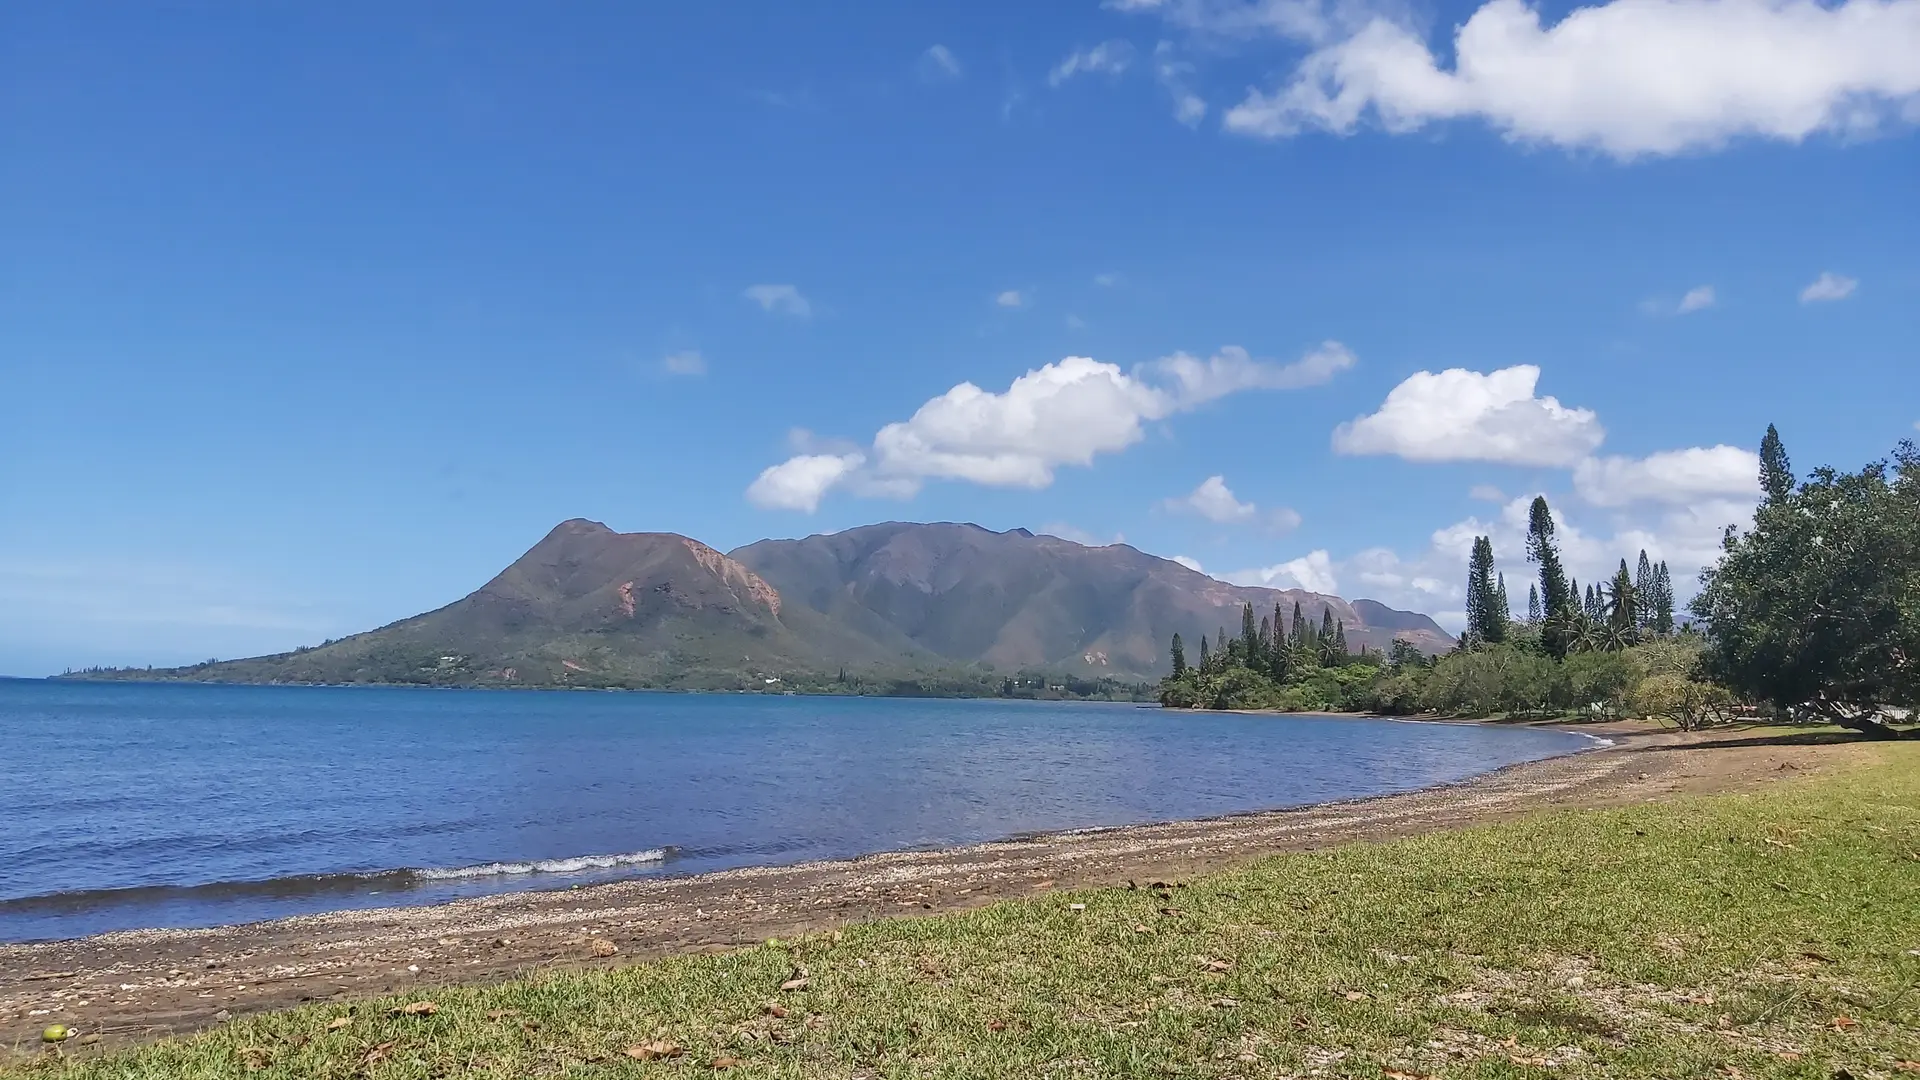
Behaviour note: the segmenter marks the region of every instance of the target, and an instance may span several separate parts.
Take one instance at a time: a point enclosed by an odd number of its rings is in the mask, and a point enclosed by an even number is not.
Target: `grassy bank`
[[[76,1077],[710,1075],[718,1064],[731,1076],[1157,1077],[1161,1076],[1564,1077],[1920,1076],[1920,850],[1920,745],[1876,746],[1877,765],[1746,794],[1679,800],[1615,811],[1543,813],[1514,823],[1273,859],[1177,887],[1062,894],[958,915],[864,925],[843,934],[594,974],[562,976],[243,1019],[198,1036],[89,1061],[39,1061],[26,1074]],[[389,1011],[419,1000],[434,1003],[410,1016]]]

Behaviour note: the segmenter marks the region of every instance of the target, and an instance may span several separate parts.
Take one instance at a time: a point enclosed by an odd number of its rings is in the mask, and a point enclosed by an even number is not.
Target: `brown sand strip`
[[[1715,791],[1796,776],[1844,762],[1860,752],[1852,746],[1715,746],[1728,739],[1625,734],[1616,748],[1516,766],[1455,786],[1349,803],[1203,820],[1045,836],[969,847],[477,898],[433,906],[340,912],[204,930],[131,931],[63,942],[0,946],[0,1053],[34,1050],[42,1026],[63,1022],[112,1046],[202,1028],[236,1015],[331,999],[357,999],[417,986],[495,981],[533,970],[618,965],[640,958],[727,948],[872,919],[962,909],[1055,889],[1180,877],[1269,854],[1492,821],[1546,806],[1599,806],[1651,800],[1682,791]]]

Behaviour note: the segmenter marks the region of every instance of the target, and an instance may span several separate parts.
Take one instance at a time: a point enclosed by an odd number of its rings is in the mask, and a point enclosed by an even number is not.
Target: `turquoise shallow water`
[[[1585,749],[1591,740],[1563,732],[1336,718],[1167,713],[1133,705],[1002,701],[0,682],[0,735],[8,749],[0,775],[0,940],[61,938],[134,927],[214,925],[337,908],[425,902],[508,889],[549,888],[639,874],[684,873],[999,839],[1022,833],[1187,818],[1367,796],[1455,781],[1512,763]]]

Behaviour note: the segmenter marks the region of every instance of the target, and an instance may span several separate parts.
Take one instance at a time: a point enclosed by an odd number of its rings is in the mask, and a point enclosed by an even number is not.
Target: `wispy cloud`
[[[744,297],[760,305],[764,311],[790,315],[801,318],[808,318],[812,313],[811,304],[793,284],[754,284],[743,291]]]
[[[1684,315],[1713,307],[1717,300],[1714,287],[1710,285],[1702,285],[1691,289],[1683,296],[1676,308],[1676,313]]]
[[[917,66],[921,78],[929,82],[948,81],[959,79],[963,76],[964,70],[960,62],[953,52],[943,44],[936,43],[922,53]]]
[[[999,306],[1009,308],[1019,308],[1024,306],[1025,300],[1020,290],[1010,290],[1001,291],[995,298],[995,303]]]
[[[667,374],[680,376],[697,376],[706,374],[707,365],[703,355],[697,350],[685,350],[669,354],[662,359],[661,367]]]
[[[1177,58],[1171,43],[1163,41],[1156,46],[1154,54],[1154,68],[1155,78],[1172,99],[1175,119],[1187,127],[1197,127],[1207,114],[1208,107],[1205,101],[1190,88],[1194,70],[1193,65]]]
[[[1858,280],[1828,271],[1823,273],[1800,292],[1799,299],[1802,304],[1837,301],[1850,296],[1858,286]]]
[[[1124,39],[1113,39],[1069,54],[1049,72],[1048,86],[1057,87],[1079,75],[1088,74],[1120,75],[1130,67],[1135,57],[1134,47]]]

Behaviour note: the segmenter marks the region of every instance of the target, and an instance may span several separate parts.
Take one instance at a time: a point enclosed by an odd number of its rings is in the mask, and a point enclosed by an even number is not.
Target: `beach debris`
[[[710,1066],[716,1070],[721,1070],[734,1068],[744,1064],[740,1058],[729,1055],[723,1055],[713,1059]]]
[[[213,1019],[217,1022],[224,1022],[230,1019],[232,1015],[230,1011],[225,1009],[220,1009],[213,1014]]]
[[[83,1045],[92,1045],[101,1041],[101,1036],[97,1033],[89,1033],[78,1038],[78,1042]]]
[[[636,1060],[647,1061],[674,1058],[685,1054],[685,1048],[671,1040],[661,1039],[629,1046],[624,1050],[627,1056]]]
[[[600,958],[615,956],[619,951],[618,946],[611,940],[601,937],[596,937],[589,940],[589,948],[592,956]]]
[[[47,1027],[43,1030],[42,1037],[43,1042],[52,1043],[59,1043],[73,1037],[75,1031],[65,1025],[55,1024]]]
[[[437,1014],[439,1008],[437,1004],[431,1001],[419,1000],[390,1010],[390,1015],[399,1016],[431,1016]]]
[[[53,971],[31,973],[23,977],[21,981],[28,982],[45,981],[70,978],[76,977],[80,972],[71,970]]]
[[[342,1016],[334,1019],[327,1024],[326,1030],[331,1031],[339,1031],[351,1025],[354,1018],[347,1016]]]

